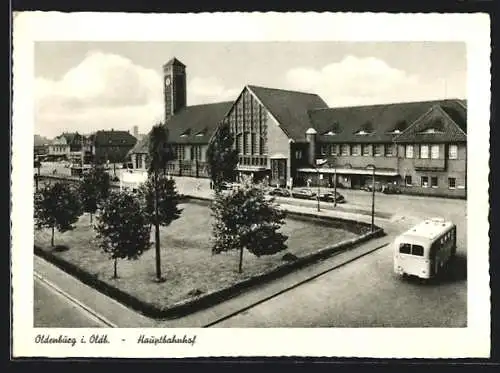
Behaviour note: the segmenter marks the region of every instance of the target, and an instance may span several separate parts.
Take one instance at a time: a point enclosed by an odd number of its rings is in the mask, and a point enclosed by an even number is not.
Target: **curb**
[[[136,311],[148,317],[155,319],[176,319],[215,305],[235,296],[252,287],[272,281],[299,269],[313,264],[323,259],[330,257],[335,253],[347,250],[354,246],[365,242],[373,238],[385,236],[383,229],[379,228],[375,231],[358,236],[355,241],[347,240],[334,245],[324,247],[294,261],[283,264],[269,271],[257,274],[252,277],[242,280],[224,288],[213,291],[194,298],[184,300],[165,307],[161,307],[145,302],[134,296],[120,289],[101,280],[72,263],[48,252],[35,245],[35,254],[51,263],[76,278],[83,283]]]
[[[36,278],[47,285],[47,286],[51,288],[64,297],[68,299],[73,303],[83,309],[108,327],[117,328],[118,326],[110,321],[106,318],[95,311],[67,293],[52,282],[48,280],[35,271],[33,273]]]
[[[365,256],[370,254],[390,244],[390,242],[386,243],[378,246],[337,265],[322,271],[314,275],[296,283],[271,295],[251,304],[250,305],[231,313],[230,314],[211,322],[203,326],[203,328],[211,327],[217,324],[235,316],[276,297],[309,282],[318,278],[330,272],[354,261]]]

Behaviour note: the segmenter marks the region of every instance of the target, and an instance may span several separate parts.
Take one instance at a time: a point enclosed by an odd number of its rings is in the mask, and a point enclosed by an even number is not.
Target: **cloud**
[[[190,98],[192,98],[191,103],[194,104],[199,104],[224,101],[231,101],[237,98],[238,94],[241,92],[242,88],[226,88],[217,78],[211,77],[195,77],[190,80],[187,87]]]
[[[35,82],[35,109],[36,131],[53,137],[64,131],[77,131],[86,133],[98,129],[128,129],[137,124],[143,131],[147,131],[155,121],[161,119],[163,113],[161,76],[155,71],[135,64],[130,60],[118,55],[92,51],[79,64],[68,71],[59,79],[53,80],[42,77],[37,78]]]
[[[411,75],[404,71],[390,66],[384,61],[373,57],[361,58],[353,56],[346,56],[342,61],[327,65],[320,69],[315,69],[307,67],[299,67],[291,69],[286,73],[286,82],[289,88],[317,93],[331,106],[354,105],[401,101],[405,99],[412,99],[423,93],[419,76]]]

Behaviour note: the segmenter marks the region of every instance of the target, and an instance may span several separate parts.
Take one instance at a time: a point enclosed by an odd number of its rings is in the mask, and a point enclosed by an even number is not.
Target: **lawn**
[[[208,207],[198,203],[185,203],[180,206],[183,210],[182,217],[161,231],[161,249],[162,273],[167,282],[159,284],[154,282],[155,266],[154,245],[136,261],[120,260],[118,264],[118,279],[112,279],[113,263],[98,247],[88,215],[82,216],[72,231],[64,233],[55,232],[55,244],[70,248],[65,251],[57,251],[50,248],[50,230],[35,231],[35,244],[46,250],[92,274],[96,275],[102,280],[146,302],[162,308],[191,297],[190,292],[199,291],[206,293],[229,286],[239,281],[270,270],[284,263],[283,258],[284,253],[291,253],[299,257],[317,250],[357,236],[361,233],[355,229],[349,231],[325,222],[314,222],[304,219],[288,218],[281,231],[288,236],[286,251],[270,256],[255,257],[247,251],[244,254],[242,275],[237,272],[239,254],[235,252],[212,255],[210,239],[212,218]]]

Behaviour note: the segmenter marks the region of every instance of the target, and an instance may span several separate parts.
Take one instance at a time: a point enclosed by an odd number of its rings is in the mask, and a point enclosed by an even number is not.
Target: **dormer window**
[[[204,133],[202,132],[200,132],[195,135],[196,137],[200,137],[204,136]]]
[[[181,137],[188,137],[186,136],[190,135],[191,131],[192,130],[188,129],[187,130],[183,132],[180,136]]]
[[[369,132],[364,130],[361,130],[355,133],[357,135],[363,136],[367,135],[371,135],[372,133],[373,132]]]
[[[434,128],[430,128],[426,129],[427,130],[420,132],[423,134],[431,134],[442,133],[442,131],[437,130]]]

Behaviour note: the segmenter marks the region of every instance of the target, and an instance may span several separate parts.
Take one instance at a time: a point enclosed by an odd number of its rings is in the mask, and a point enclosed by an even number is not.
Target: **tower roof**
[[[174,57],[166,63],[165,62],[164,67],[167,66],[177,66],[186,67],[185,65],[176,58]]]

